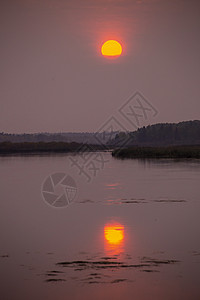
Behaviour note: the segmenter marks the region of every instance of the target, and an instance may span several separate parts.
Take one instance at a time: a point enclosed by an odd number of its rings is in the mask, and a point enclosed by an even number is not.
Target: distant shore
[[[101,151],[105,151],[105,147],[102,145],[97,145],[81,144],[74,142],[70,143],[62,142],[28,142],[20,143],[4,142],[0,144],[0,155],[22,154],[45,154],[64,153]],[[149,146],[135,146],[127,148],[115,149],[112,152],[112,156],[118,158],[191,158],[200,159],[200,145],[186,145],[184,146],[161,146],[157,147]]]
[[[22,143],[2,142],[4,143],[0,143],[0,155],[18,154],[22,154],[43,153],[62,153],[79,152],[96,151],[103,150],[103,147],[100,145],[91,145],[81,144],[74,142],[70,143],[62,142],[26,142]]]
[[[185,146],[174,146],[152,147],[144,147],[136,146],[128,148],[121,149],[117,149],[112,152],[112,156],[118,158],[191,158],[200,159],[200,145],[192,146],[194,145],[189,145]]]

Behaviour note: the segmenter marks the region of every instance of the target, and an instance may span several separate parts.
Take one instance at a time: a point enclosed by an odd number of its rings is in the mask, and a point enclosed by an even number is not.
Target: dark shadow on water
[[[59,279],[51,278],[44,281],[47,282],[54,282],[52,283],[59,282],[63,282],[67,280],[63,279]]]
[[[124,261],[120,261],[112,260],[116,257],[103,257],[98,260],[80,260],[64,261],[56,263],[57,267],[66,269],[66,275],[68,272],[80,272],[79,276],[74,279],[85,284],[114,284],[126,282],[133,282],[127,278],[112,278],[115,277],[120,274],[118,274],[119,270],[129,270],[134,269],[142,272],[151,273],[158,273],[162,270],[160,268],[165,265],[174,265],[180,263],[180,261],[173,259],[163,259],[148,257],[143,257],[139,259],[138,263],[128,263]],[[59,274],[60,271],[54,270],[56,271],[47,272],[46,276],[52,276],[52,278],[48,278],[46,281],[50,282],[54,282],[55,277],[54,276]],[[86,271],[91,271],[94,270],[94,271],[89,273]],[[112,272],[108,275],[107,271]],[[70,277],[71,280],[74,277]]]

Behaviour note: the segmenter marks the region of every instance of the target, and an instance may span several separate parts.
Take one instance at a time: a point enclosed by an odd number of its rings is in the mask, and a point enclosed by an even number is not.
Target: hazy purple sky
[[[74,0],[0,0],[0,42],[1,78],[0,99],[1,103],[0,116],[0,131],[17,133],[26,132],[95,131],[111,116],[115,114],[119,108],[134,91],[140,91],[153,105],[159,112],[155,118],[149,118],[147,123],[168,122],[176,122],[184,120],[199,119],[200,111],[200,2],[191,0]],[[109,38],[116,39],[122,43],[124,50],[122,56],[114,60],[109,60],[100,55],[100,49],[102,42]],[[120,120],[123,124],[128,126],[124,120]]]

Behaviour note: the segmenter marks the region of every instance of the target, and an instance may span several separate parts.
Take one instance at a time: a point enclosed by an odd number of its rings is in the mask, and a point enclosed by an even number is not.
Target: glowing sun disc
[[[103,56],[113,57],[116,56],[120,56],[122,53],[122,47],[120,43],[118,41],[114,40],[109,40],[107,41],[103,44],[101,48],[101,52]]]

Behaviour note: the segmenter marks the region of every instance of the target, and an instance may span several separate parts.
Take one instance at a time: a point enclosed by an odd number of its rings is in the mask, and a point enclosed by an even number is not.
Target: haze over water
[[[78,154],[28,155],[0,155],[0,300],[62,300],[66,299],[81,300],[133,300],[200,300],[200,204],[199,200],[200,160],[147,159],[120,160],[112,157],[110,152],[89,152],[86,156]],[[70,138],[77,132],[97,133],[96,139],[114,131],[133,131],[140,127],[158,123],[189,121],[199,119],[200,37],[200,2],[195,0],[6,0],[0,0],[0,58],[1,62],[0,75],[0,132],[3,138],[12,138],[7,133],[48,133],[70,132]],[[119,57],[110,59],[101,54],[102,45],[109,40],[113,40]],[[18,145],[2,144],[6,153],[10,153],[15,147],[24,151],[26,147],[48,147],[40,143],[36,145],[23,143]],[[94,176],[90,176],[76,164],[81,159]],[[42,135],[35,136],[21,135],[22,141],[40,140]],[[100,164],[100,169],[95,169],[94,162],[87,164],[87,157],[91,155],[95,156],[95,162]],[[178,129],[174,125],[174,137],[170,141],[180,143]],[[113,53],[113,43],[103,52],[107,56]],[[182,123],[184,142],[186,128]],[[54,143],[49,149],[56,151]],[[188,122],[194,132],[196,127]],[[101,154],[105,158],[105,162],[101,162]],[[123,136],[118,134],[118,141]],[[197,133],[194,140],[198,140]]]
[[[111,298],[128,300],[134,297],[141,300],[152,299],[190,299],[197,300],[200,296],[199,284],[200,272],[200,249],[199,196],[200,166],[199,161],[147,160],[119,160],[111,157],[110,153],[104,153],[107,162],[103,170],[87,184],[85,176],[80,176],[75,168],[70,167],[69,160],[69,155],[39,156],[14,156],[0,158],[1,194],[0,226],[1,238],[0,253],[1,299],[59,299],[107,299]],[[55,208],[46,203],[42,197],[41,192],[42,184],[47,175],[56,172],[63,172],[73,177],[76,182],[78,190],[77,196],[71,204],[65,207]]]

